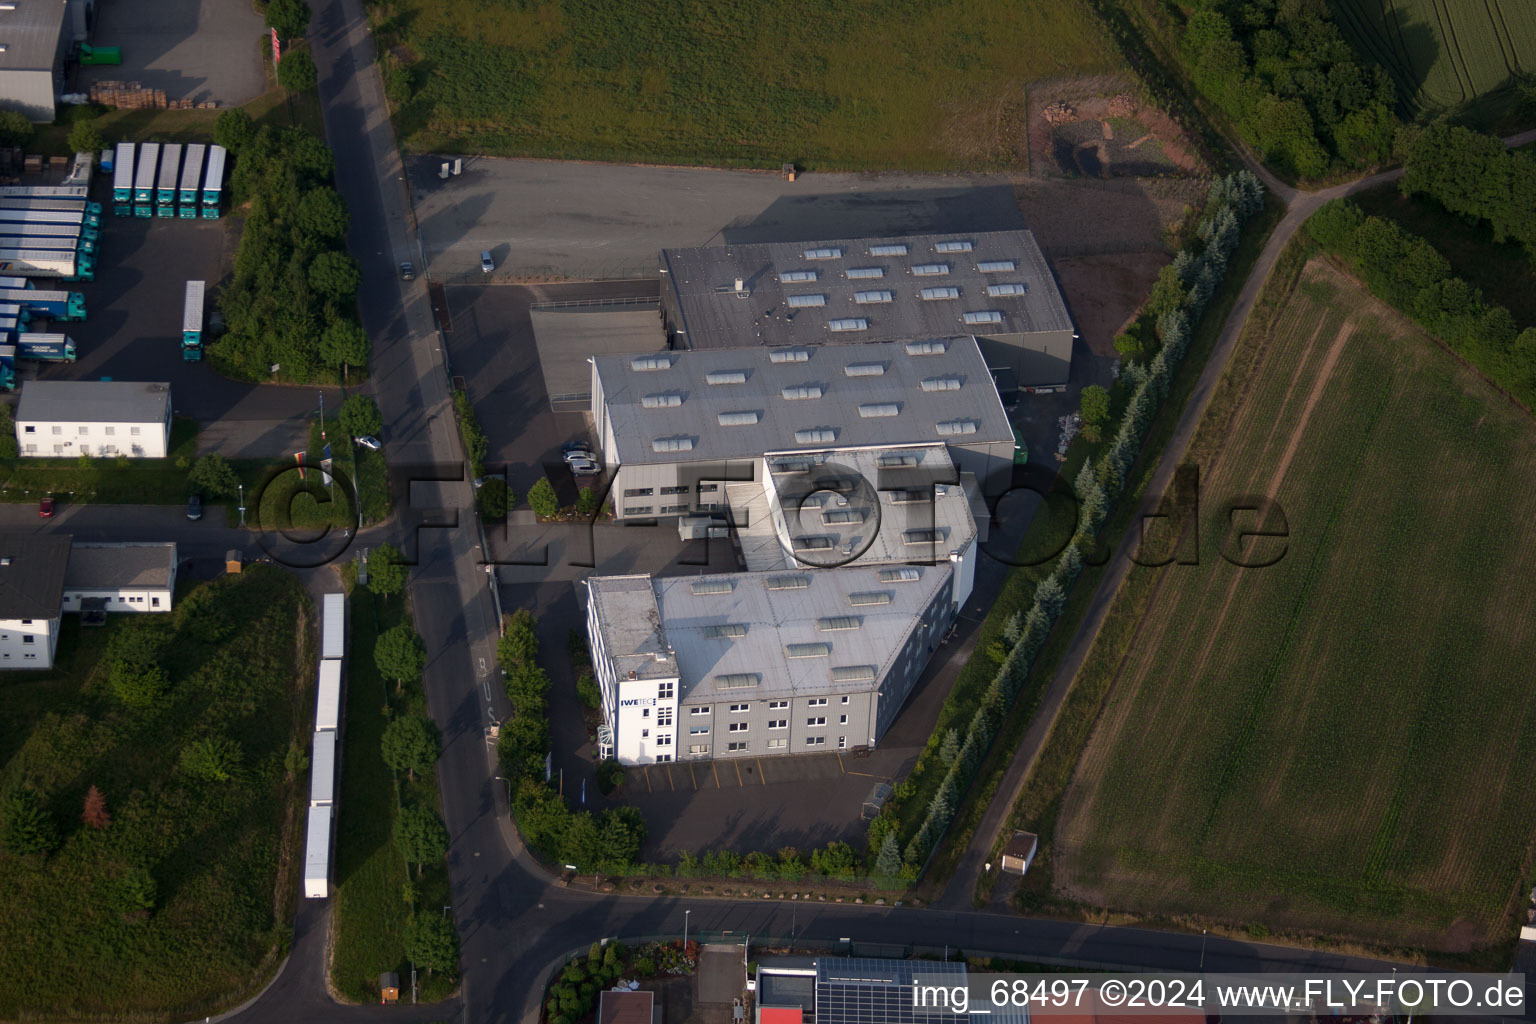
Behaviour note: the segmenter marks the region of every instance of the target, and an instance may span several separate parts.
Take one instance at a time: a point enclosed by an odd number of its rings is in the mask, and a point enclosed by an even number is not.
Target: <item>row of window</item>
[[[641,516],[655,514],[683,513],[689,511],[689,506],[685,503],[677,505],[663,505],[659,507],[659,512],[654,506],[626,506],[624,510],[625,515],[632,516]]]
[[[23,656],[24,660],[34,660],[37,656],[35,652],[26,652]],[[11,652],[0,652],[0,660],[9,660],[11,657]]]
[[[22,634],[22,644],[34,644],[36,638],[34,634]],[[0,634],[0,641],[10,640],[9,634]],[[23,620],[29,622],[32,620]]]
[[[78,429],[78,436],[87,436],[90,432],[90,427],[81,425]],[[115,427],[107,426],[102,429],[105,436],[115,436]],[[52,427],[52,435],[63,435],[63,426],[56,425]],[[141,428],[133,425],[130,429],[130,436],[140,436]],[[36,427],[32,425],[25,425],[23,433],[36,433]]]
[[[739,740],[727,742],[727,751],[733,753],[750,752],[750,741]],[[771,738],[766,741],[765,749],[772,750],[787,749],[787,740],[783,738]],[[708,755],[710,751],[710,744],[692,744],[689,748],[690,755]],[[817,747],[826,745],[826,736],[811,736],[805,738],[805,747]],[[839,736],[837,746],[839,750],[847,749],[846,736]],[[658,757],[658,761],[671,759]]]
[[[728,724],[728,731],[732,733],[738,733],[749,732],[750,722],[733,722]],[[807,728],[824,727],[827,723],[827,716],[813,716],[806,719]],[[788,729],[788,719],[773,719],[767,721],[767,729],[772,730]],[[690,733],[696,735],[707,735],[710,731],[708,726],[696,726],[690,728]],[[839,724],[846,725],[848,716],[844,714],[839,717]]]
[[[652,496],[657,489],[650,487],[624,489],[623,497],[641,497]],[[690,489],[687,485],[670,485],[661,487],[658,492],[662,495],[676,495],[689,493]],[[718,491],[718,484],[712,483],[705,484],[701,483],[697,489],[699,493],[712,493]]]
[[[767,706],[770,711],[788,709],[789,701],[785,700],[767,701]],[[730,713],[745,713],[749,711],[751,706],[749,703],[730,704],[728,709]],[[809,698],[806,703],[806,707],[825,707],[828,703],[828,698]],[[709,714],[709,707],[690,707],[690,715]],[[841,697],[841,704],[845,705],[849,704],[849,697],[845,695]]]
[[[117,445],[100,445],[97,454],[101,456],[114,456],[122,453]],[[34,443],[26,443],[21,450],[28,455],[34,455],[38,453],[40,447]],[[66,455],[70,445],[66,444],[54,444],[52,448],[55,455]],[[142,456],[144,451],[140,445],[131,445],[131,455]],[[86,444],[81,444],[78,454],[91,455],[90,446]]]

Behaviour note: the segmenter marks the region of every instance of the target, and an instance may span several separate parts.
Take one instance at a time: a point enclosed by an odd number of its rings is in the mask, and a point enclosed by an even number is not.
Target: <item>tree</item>
[[[946,731],[940,747],[939,754],[941,762],[946,766],[952,765],[958,760],[960,751],[960,744],[958,732],[955,728],[951,728]]]
[[[382,418],[376,402],[369,396],[362,394],[355,394],[348,397],[343,403],[338,413],[338,420],[344,430],[353,437],[377,435],[382,429]]]
[[[93,784],[89,789],[84,799],[81,821],[92,828],[98,830],[106,828],[111,823],[111,817],[107,810],[104,796],[98,788]]]
[[[0,109],[0,145],[6,146],[25,147],[32,138],[35,130],[31,121],[23,114],[15,110]]]
[[[902,870],[902,859],[898,840],[895,832],[891,831],[886,834],[878,853],[875,868],[877,874],[888,877],[898,877]]]
[[[233,153],[239,153],[257,132],[254,121],[246,111],[240,108],[230,108],[221,112],[216,119],[213,130],[213,141]]]
[[[368,586],[379,597],[388,597],[403,591],[406,577],[406,570],[399,551],[392,544],[381,544],[369,553],[367,560]]]
[[[374,655],[375,663],[382,677],[396,681],[397,686],[419,681],[426,662],[426,649],[422,639],[408,622],[401,622],[379,636],[375,644]]]
[[[158,897],[157,885],[150,871],[141,867],[134,867],[127,870],[113,885],[111,895],[112,906],[124,914],[142,913],[153,909]]]
[[[317,82],[317,71],[313,60],[306,48],[291,49],[284,53],[277,67],[277,78],[280,85],[290,94],[302,93],[313,89]]]
[[[335,189],[328,187],[318,187],[307,190],[299,200],[295,221],[300,230],[309,236],[331,242],[339,242],[344,239],[350,223],[350,217],[345,203]]]
[[[458,963],[459,939],[451,921],[437,913],[414,916],[407,926],[404,945],[407,957],[417,965],[425,968],[430,972],[440,971],[446,973],[454,972]]]
[[[82,120],[74,124],[68,136],[68,146],[75,152],[88,152],[94,154],[106,147],[106,142],[95,122],[91,120]]]
[[[347,319],[338,319],[331,322],[322,333],[318,345],[318,355],[325,365],[338,368],[367,365],[371,351],[371,343],[364,329],[356,323]]]
[[[476,491],[476,506],[482,518],[495,523],[505,518],[510,504],[510,491],[503,477],[488,477]]]
[[[205,737],[190,744],[182,750],[179,761],[181,769],[189,775],[201,781],[223,783],[233,781],[240,775],[243,761],[243,750],[237,741],[222,737]]]
[[[591,487],[582,487],[578,493],[577,510],[580,515],[587,518],[593,517],[599,511],[600,499],[596,491]]]
[[[404,809],[396,820],[394,830],[394,839],[397,849],[405,860],[416,865],[419,878],[425,863],[440,861],[447,852],[449,841],[448,833],[442,822],[430,808],[422,806],[414,806]]]
[[[498,660],[503,668],[511,675],[514,668],[520,666],[533,666],[539,652],[539,642],[536,630],[536,622],[531,611],[525,608],[521,608],[504,616],[502,634],[498,641]]]
[[[1186,296],[1185,288],[1176,268],[1170,264],[1162,268],[1147,301],[1147,309],[1155,318],[1179,309],[1184,303]]]
[[[198,458],[189,472],[188,481],[193,490],[211,498],[232,496],[236,493],[239,481],[233,469],[221,454],[209,453]]]
[[[1124,359],[1130,359],[1138,357],[1144,354],[1144,345],[1136,334],[1128,332],[1115,334],[1112,343],[1117,353]]]
[[[269,0],[265,14],[266,25],[275,30],[281,40],[297,39],[304,36],[311,18],[312,11],[305,0]]]
[[[811,861],[812,869],[819,873],[830,877],[841,878],[852,877],[857,866],[857,858],[851,846],[842,842],[830,842],[826,847],[813,851]]]
[[[406,772],[412,780],[418,772],[430,772],[440,753],[440,741],[436,727],[431,721],[419,715],[405,715],[390,722],[381,738],[381,754],[387,765],[396,772]]]
[[[59,839],[55,826],[36,790],[24,786],[15,790],[0,803],[0,841],[8,850],[17,855],[46,854],[55,848]]]
[[[361,276],[357,261],[344,252],[328,251],[317,255],[309,266],[309,283],[317,294],[340,305],[351,305],[355,302]]]
[[[1089,385],[1081,392],[1080,405],[1082,419],[1085,425],[1084,434],[1091,440],[1098,440],[1101,435],[1101,427],[1109,417],[1110,405],[1109,393],[1100,385]]]
[[[108,676],[109,686],[120,700],[129,707],[142,710],[159,705],[169,688],[169,676],[159,665],[123,661],[111,663]]]
[[[545,518],[551,518],[557,515],[559,511],[559,504],[553,489],[547,478],[542,477],[533,485],[528,494],[528,503],[538,517]]]

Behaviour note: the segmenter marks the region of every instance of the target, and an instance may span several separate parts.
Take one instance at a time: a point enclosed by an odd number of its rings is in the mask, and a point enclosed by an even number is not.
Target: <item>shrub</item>
[[[232,497],[237,492],[239,481],[233,469],[221,454],[210,453],[199,457],[192,466],[188,476],[188,483],[192,490],[208,498]]]
[[[74,124],[68,136],[68,145],[73,152],[88,152],[94,154],[106,148],[106,143],[98,126],[91,120],[83,120]]]
[[[624,766],[614,759],[608,759],[603,761],[597,766],[596,775],[597,784],[600,792],[605,796],[610,794],[624,781],[625,775]]]
[[[255,134],[255,126],[250,114],[240,108],[229,108],[220,113],[215,122],[213,132],[213,140],[215,144],[222,146],[236,155]]]
[[[491,522],[498,522],[506,518],[511,502],[511,493],[505,480],[501,477],[494,476],[485,479],[476,492],[476,508],[483,520]]]
[[[380,544],[369,553],[367,560],[368,586],[371,591],[381,597],[388,597],[403,591],[406,577],[406,572],[399,550],[390,544]]]
[[[47,854],[55,848],[58,842],[57,830],[38,793],[30,787],[20,787],[0,802],[0,844],[16,855]]]
[[[600,499],[596,491],[591,487],[582,487],[578,493],[577,510],[580,515],[586,518],[592,518],[599,512],[600,504]]]
[[[382,417],[377,405],[372,397],[362,394],[352,394],[342,404],[337,415],[338,420],[343,429],[352,437],[375,436],[381,432],[383,425]]]
[[[237,741],[223,737],[205,737],[191,743],[182,750],[179,761],[181,769],[193,778],[206,782],[226,783],[235,780],[241,773],[243,761],[243,750]]]
[[[590,710],[597,710],[601,705],[601,691],[596,681],[590,672],[583,671],[577,678],[576,687],[578,698],[582,705]]]
[[[0,145],[19,147],[25,147],[32,139],[35,129],[31,121],[22,113],[12,110],[0,109]]]
[[[488,450],[488,442],[479,423],[472,404],[467,393],[462,390],[454,390],[453,395],[453,404],[460,426],[460,431],[472,477],[477,478],[484,476],[484,460]]]
[[[559,514],[559,504],[553,489],[547,478],[541,477],[530,490],[528,496],[528,501],[535,514],[541,518],[551,518]]]
[[[317,68],[306,47],[286,51],[282,56],[277,67],[277,81],[288,93],[302,93],[314,88],[317,83]]]

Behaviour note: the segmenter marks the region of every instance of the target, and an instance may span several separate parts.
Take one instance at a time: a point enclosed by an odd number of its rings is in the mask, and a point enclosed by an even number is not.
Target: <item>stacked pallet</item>
[[[105,80],[90,85],[89,96],[91,102],[121,109],[165,109],[169,106],[164,90],[144,88],[140,83]]]

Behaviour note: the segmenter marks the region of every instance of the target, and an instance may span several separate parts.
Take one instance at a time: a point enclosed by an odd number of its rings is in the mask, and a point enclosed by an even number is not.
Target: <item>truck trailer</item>
[[[179,215],[181,218],[194,219],[200,214],[198,207],[207,146],[201,143],[187,144],[178,190]]]
[[[191,362],[202,360],[205,281],[195,280],[186,282],[184,305],[182,351],[184,361]]]
[[[100,228],[99,215],[94,215],[79,209],[72,211],[59,210],[9,209],[0,207],[0,222],[34,225],[73,225],[77,228],[88,228],[94,231]]]
[[[202,217],[209,219],[215,219],[219,217],[226,158],[226,149],[216,144],[209,147],[207,168],[204,179],[202,197]]]
[[[38,223],[21,220],[9,220],[4,217],[5,211],[0,211],[0,235],[44,239],[57,239],[70,238],[87,239],[95,243],[99,238],[99,232],[96,228],[80,224],[60,223]]]
[[[9,235],[5,233],[7,226],[0,223],[0,249],[23,251],[44,250],[88,255],[94,258],[97,246],[96,238],[76,235],[62,236],[49,236],[30,233],[26,235]]]
[[[146,218],[152,216],[155,203],[154,193],[161,146],[157,143],[145,143],[140,145],[138,150],[133,193],[134,217]]]
[[[63,333],[25,333],[18,336],[15,345],[19,357],[25,359],[52,362],[74,362],[76,358],[76,350],[74,341]]]
[[[308,815],[304,877],[303,887],[305,898],[326,898],[329,894],[329,868],[331,827],[333,807],[327,805],[310,808]]]
[[[170,217],[175,215],[175,204],[177,199],[182,149],[182,144],[172,143],[162,146],[156,194],[157,216]]]
[[[0,198],[0,210],[21,211],[48,211],[70,213],[83,211],[87,218],[99,223],[102,212],[100,204],[83,200],[21,197]]]
[[[59,321],[83,322],[87,319],[84,294],[57,290],[10,288],[0,288],[0,312],[10,305],[18,306],[22,312],[31,317],[43,317]]]
[[[135,174],[135,144],[128,142],[117,143],[115,163],[113,170],[113,196],[114,212],[121,217],[131,215],[133,200],[133,189]]]
[[[0,187],[0,198],[15,197],[66,198],[84,200],[88,198],[88,185],[78,185],[38,186],[8,185]]]
[[[0,277],[0,289],[26,289],[35,288],[35,283],[28,278],[20,277]]]

